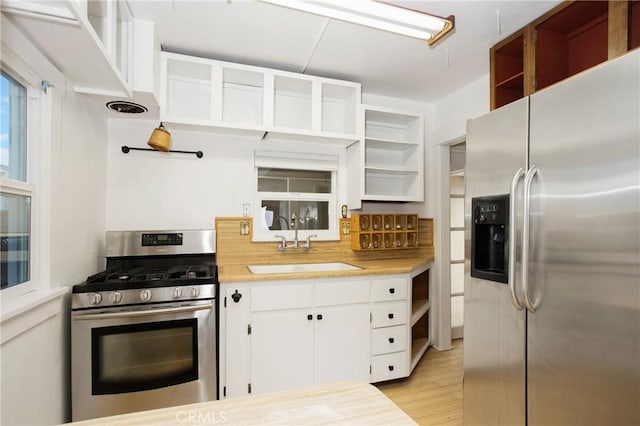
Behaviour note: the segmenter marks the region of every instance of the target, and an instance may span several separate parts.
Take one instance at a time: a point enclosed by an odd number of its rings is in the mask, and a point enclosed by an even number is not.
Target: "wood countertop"
[[[167,425],[192,425],[213,424],[236,425],[381,425],[418,425],[412,419],[376,388],[370,384],[348,382],[336,384],[317,386],[280,392],[172,407],[113,416],[72,423],[67,425],[82,426]]]
[[[389,259],[362,260],[350,259],[346,260],[338,259],[317,261],[320,262],[343,262],[363,269],[356,270],[310,272],[255,274],[249,271],[248,264],[228,264],[218,265],[218,278],[221,283],[257,281],[268,281],[288,279],[306,279],[336,277],[346,277],[368,275],[372,275],[404,273],[419,273],[427,269],[435,257],[431,256]],[[299,262],[289,262],[275,261],[277,262],[265,263],[256,262],[251,264],[312,263],[314,261]]]

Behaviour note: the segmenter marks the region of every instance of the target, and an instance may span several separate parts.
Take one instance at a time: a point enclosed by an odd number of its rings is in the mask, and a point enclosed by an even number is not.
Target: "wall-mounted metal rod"
[[[122,152],[126,154],[130,152],[131,150],[142,151],[149,151],[162,152],[160,151],[149,148],[142,148],[130,147],[125,145],[121,147]],[[170,150],[166,152],[177,153],[190,154],[194,154],[197,158],[202,158],[204,155],[202,151],[194,151],[174,150]]]

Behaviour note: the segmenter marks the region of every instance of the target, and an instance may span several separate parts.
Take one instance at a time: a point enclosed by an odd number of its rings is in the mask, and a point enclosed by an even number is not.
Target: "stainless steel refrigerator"
[[[464,362],[464,421],[465,425],[640,425],[640,51],[635,51],[468,122],[465,208],[466,228]]]

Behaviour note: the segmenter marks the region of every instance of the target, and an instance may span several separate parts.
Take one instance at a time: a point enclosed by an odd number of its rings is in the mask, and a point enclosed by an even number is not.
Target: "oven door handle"
[[[191,312],[201,310],[211,310],[214,306],[211,304],[205,304],[199,305],[177,307],[158,309],[153,309],[134,311],[125,311],[110,313],[84,314],[75,314],[73,317],[74,320],[87,320],[100,319],[123,318],[127,318],[145,316],[150,316],[168,314]]]

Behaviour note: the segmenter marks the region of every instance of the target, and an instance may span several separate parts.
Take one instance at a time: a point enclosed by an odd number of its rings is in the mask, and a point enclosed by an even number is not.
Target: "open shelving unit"
[[[491,109],[495,109],[536,92],[608,60],[613,59],[633,49],[640,47],[640,1],[608,0],[594,0],[592,1],[564,1],[543,15],[492,47],[490,51],[490,67]]]
[[[409,372],[412,372],[415,367],[426,351],[431,343],[429,325],[429,320],[431,307],[429,281],[429,268],[427,270],[413,277],[411,289],[412,293],[412,308],[410,326],[411,324],[411,360]]]
[[[423,192],[423,120],[421,114],[368,106],[364,110],[364,163],[363,170],[364,190],[363,199],[386,201],[422,201],[424,197]]]
[[[270,138],[289,139],[298,142],[312,141],[348,146],[359,140],[357,123],[361,92],[361,84],[318,77],[167,52],[162,52],[160,117],[163,122],[170,123],[171,127],[204,126],[203,130]]]

